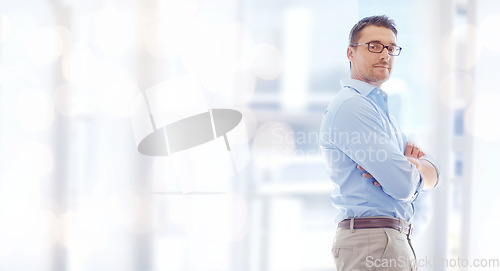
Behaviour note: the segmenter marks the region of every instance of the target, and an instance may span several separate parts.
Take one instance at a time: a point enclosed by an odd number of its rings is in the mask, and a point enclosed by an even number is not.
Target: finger
[[[364,167],[363,169],[360,165],[357,165],[357,168],[364,171]]]
[[[421,158],[421,157],[426,155],[424,151],[423,153],[423,150],[420,150],[419,155],[418,159],[419,158]]]
[[[418,157],[419,153],[423,153],[422,151],[418,146],[414,145],[414,149],[413,152],[418,159]]]
[[[418,153],[418,148],[412,141],[411,147],[411,151],[410,155],[415,156],[416,156],[417,151]]]
[[[375,181],[373,184],[376,186],[381,186],[379,182]]]
[[[411,141],[408,141],[405,148],[405,154],[404,152],[405,157],[407,155],[411,155],[414,145],[413,144]]]
[[[371,174],[367,173],[363,173],[362,176],[366,178],[373,178],[373,176]]]

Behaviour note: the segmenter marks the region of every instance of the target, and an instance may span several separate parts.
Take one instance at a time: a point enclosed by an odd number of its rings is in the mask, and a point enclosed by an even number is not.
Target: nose
[[[386,48],[385,46],[380,54],[381,58],[383,58],[389,60],[391,56],[390,54],[389,56],[388,50],[387,46]]]

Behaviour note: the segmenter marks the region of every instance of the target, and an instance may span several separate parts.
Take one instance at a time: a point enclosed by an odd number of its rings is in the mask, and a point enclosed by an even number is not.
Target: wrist
[[[420,169],[421,165],[420,160],[417,158],[411,157],[407,157],[408,161],[415,165],[415,166],[417,169],[418,170]]]

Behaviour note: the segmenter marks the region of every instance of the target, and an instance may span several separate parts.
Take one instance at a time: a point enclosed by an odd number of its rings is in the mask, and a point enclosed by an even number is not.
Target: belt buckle
[[[399,219],[399,229],[400,233],[404,233],[405,225],[402,219]]]
[[[413,230],[412,225],[401,219],[399,219],[399,227],[400,233],[405,233],[405,230],[407,226],[407,231],[406,235],[409,236],[410,236]]]

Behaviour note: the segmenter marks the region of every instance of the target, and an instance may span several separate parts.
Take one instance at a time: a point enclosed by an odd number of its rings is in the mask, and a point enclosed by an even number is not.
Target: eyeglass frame
[[[373,41],[369,42],[356,44],[350,44],[350,46],[355,47],[360,45],[364,45],[366,44],[368,45],[367,48],[369,52],[374,53],[382,53],[384,49],[387,49],[389,55],[394,56],[399,56],[401,52],[402,48],[402,47],[395,45],[385,45],[377,41]],[[370,43],[372,43],[379,44],[383,46],[381,51],[379,52],[375,52],[370,50]],[[399,48],[398,53],[397,55],[391,54],[389,51],[389,47],[395,47]]]

